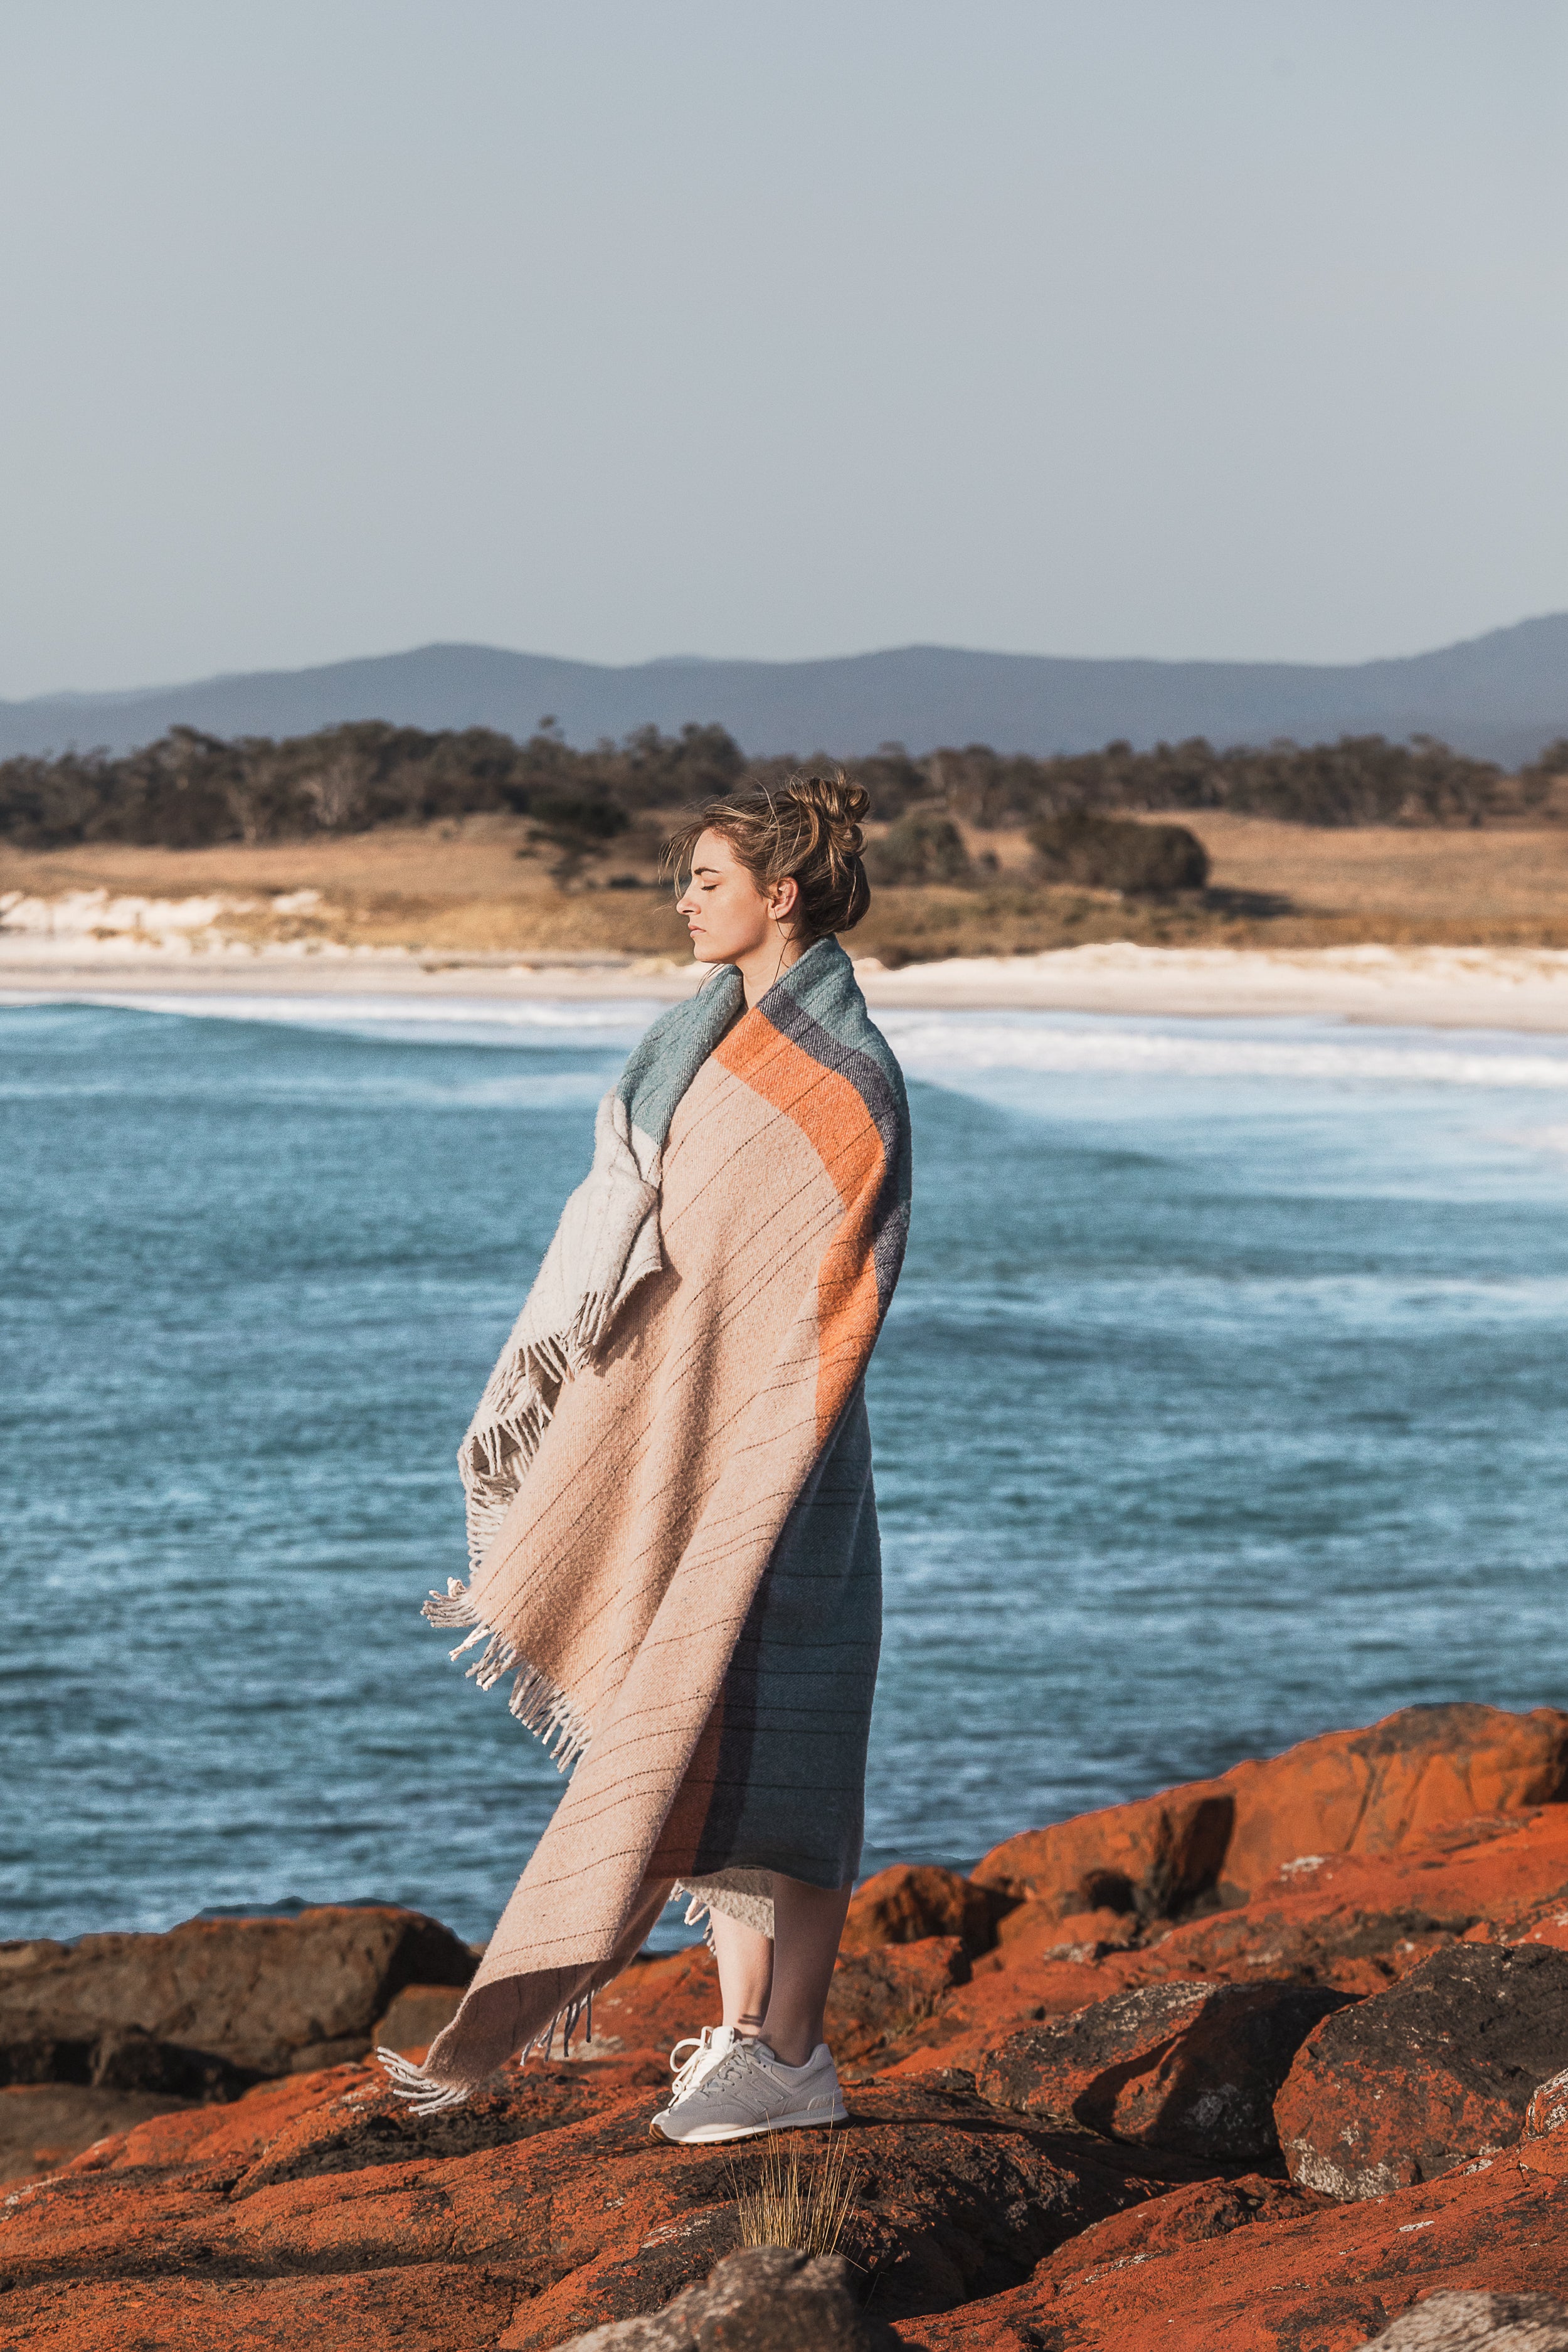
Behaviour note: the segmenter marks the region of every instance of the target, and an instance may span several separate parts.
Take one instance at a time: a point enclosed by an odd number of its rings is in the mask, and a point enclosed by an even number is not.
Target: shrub
[[[1184,825],[1144,824],[1074,811],[1043,820],[1028,829],[1028,837],[1037,853],[1038,870],[1043,879],[1118,890],[1135,896],[1162,896],[1205,887],[1210,862],[1201,842]]]
[[[929,810],[915,810],[899,819],[882,839],[868,845],[866,859],[868,877],[876,884],[966,884],[973,878],[971,862],[960,828],[949,816]]]

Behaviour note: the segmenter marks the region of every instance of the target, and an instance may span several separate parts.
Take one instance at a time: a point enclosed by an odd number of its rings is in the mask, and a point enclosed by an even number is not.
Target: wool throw
[[[836,940],[816,941],[749,1011],[732,966],[653,1024],[598,1109],[592,1171],[572,1198],[458,1454],[468,1507],[470,1575],[426,1604],[437,1625],[464,1627],[480,1687],[510,1678],[512,1712],[550,1743],[570,1781],[501,1917],[461,2007],[419,2068],[383,2052],[395,2085],[424,2113],[461,2101],[517,2052],[568,2038],[584,2005],[632,1958],[675,1888],[770,1930],[773,1871],[833,1887],[853,1875],[859,1853],[866,1745],[879,1622],[879,1568],[863,1379],[901,1263],[910,1197],[910,1126],[902,1077]]]

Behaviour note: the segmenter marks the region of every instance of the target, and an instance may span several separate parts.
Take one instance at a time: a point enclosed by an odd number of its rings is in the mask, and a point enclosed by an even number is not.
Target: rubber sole
[[[708,2145],[723,2143],[791,2128],[822,2127],[847,2122],[847,2112],[840,2100],[836,2100],[833,2112],[795,2113],[751,2125],[701,2125],[689,2131],[667,2131],[665,2115],[655,2116],[648,2128],[678,2145]]]

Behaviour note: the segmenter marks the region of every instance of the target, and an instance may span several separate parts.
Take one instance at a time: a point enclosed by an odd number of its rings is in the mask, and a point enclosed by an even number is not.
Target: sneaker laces
[[[713,2033],[722,2029],[703,2029],[700,2035],[683,2038],[675,2044],[670,2053],[670,2065],[673,2077],[671,2099],[678,2099],[690,2087],[710,2056]],[[689,2049],[691,2055],[681,2062],[680,2052]]]
[[[752,2041],[738,2036],[731,2047],[695,2087],[695,2095],[702,2098],[723,2091],[732,2097],[739,2095],[742,2106],[759,2116],[766,2116],[770,2105],[769,2092],[777,2093],[778,2084]]]

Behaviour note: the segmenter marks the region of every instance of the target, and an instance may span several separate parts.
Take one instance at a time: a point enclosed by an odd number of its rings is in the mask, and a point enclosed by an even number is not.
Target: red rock
[[[1500,1819],[1467,1825],[1396,1856],[1346,1855],[1308,1860],[1289,1867],[1246,1906],[1192,1919],[1134,1958],[1144,1981],[1174,1975],[1239,1976],[1261,1972],[1363,1992],[1380,1991],[1436,1948],[1479,1930],[1499,1942],[1524,1937],[1530,1923],[1568,1898],[1568,1806],[1552,1806],[1519,1820]]]
[[[1568,2293],[1568,2147],[1553,2139],[1377,2200],[1342,2203],[1321,2200],[1304,2209],[1261,2206],[1254,2218],[1188,2243],[1166,2209],[1195,2193],[1180,2189],[1113,2223],[1089,2229],[1041,2262],[1025,2285],[933,2317],[909,2317],[899,2324],[905,2343],[924,2352],[1357,2352],[1394,2319],[1436,2291]]]
[[[1011,1838],[987,1854],[973,1873],[975,1884],[1017,1900],[1049,1906],[1058,1919],[1102,1907],[1119,1913],[1169,1914],[1214,1886],[1223,1864],[1232,1826],[1235,1803],[1218,1780],[1193,1783],[1159,1796],[1105,1810]]]
[[[990,1949],[996,1941],[996,1916],[1006,1901],[958,1874],[934,1865],[896,1864],[872,1876],[859,1887],[850,1904],[840,1949],[853,1953],[944,1936],[959,1937],[972,1958]]]
[[[5,2032],[7,2042],[41,2038],[92,2042],[107,2029],[136,2027],[148,2035],[263,2074],[311,2071],[368,2051],[372,2027],[405,1983],[466,1984],[477,1963],[468,1947],[432,1918],[395,1908],[321,1906],[290,1918],[195,1920],[162,1935],[114,1934],[86,1936],[69,1948],[50,1942],[11,1947],[6,1950]]]
[[[594,2000],[594,2032],[599,2047],[669,2052],[676,2042],[720,2021],[721,2009],[716,1960],[706,1946],[700,1944],[670,1956],[638,1959]]]
[[[1524,1716],[1477,1705],[1410,1707],[1363,1731],[1329,1733],[1266,1761],[1247,1761],[1217,1777],[1010,1839],[987,1855],[973,1874],[975,1883],[1025,1900],[1052,1904],[1058,1917],[1100,1907],[1152,1916],[1175,1913],[1217,1887],[1243,1899],[1299,1857],[1402,1852],[1473,1817],[1521,1812],[1568,1796],[1568,1714],[1542,1707]]]
[[[237,2279],[164,2278],[75,2282],[65,2297],[57,2285],[15,2292],[0,2305],[0,2345],[59,2352],[237,2352],[237,2347],[310,2346],[330,2352],[474,2352],[495,2344],[521,2298],[512,2281],[468,2265],[416,2265],[345,2275]]]
[[[970,1963],[959,1937],[931,1937],[917,1942],[841,1955],[834,1972],[826,2006],[825,2030],[837,2062],[854,2063],[897,2042],[911,2027],[937,2012],[953,1989],[970,1981]]]
[[[1388,1853],[1407,1851],[1439,1831],[1480,1816],[1516,1813],[1561,1800],[1568,1793],[1568,1714],[1544,1707],[1521,1715],[1474,1704],[1411,1706],[1363,1731],[1327,1734],[1266,1761],[1242,1763],[1225,1775],[1220,1784],[1235,1797],[1235,1822],[1222,1876],[1242,1889],[1255,1890],[1297,1856],[1345,1853]]]
[[[1239,1986],[1183,1982],[1124,1991],[1069,2017],[1032,2026],[1007,2038],[987,2055],[978,2073],[978,2089],[992,2103],[1083,2126],[1110,2137],[1223,2163],[1260,2159],[1279,2153],[1272,2104],[1303,2041],[1329,2011],[1344,2006],[1344,1995],[1287,1984]]]
[[[0,2342],[99,2347],[98,2328],[132,2307],[123,2288],[134,2283],[137,2339],[161,2343],[228,2324],[232,2341],[266,2340],[272,2312],[288,2342],[290,2309],[279,2283],[317,2277],[400,2278],[399,2294],[362,2307],[353,2341],[423,2343],[420,2279],[435,2293],[455,2270],[477,2274],[489,2297],[475,2346],[539,2352],[593,2325],[656,2310],[735,2244],[734,2196],[754,2151],[675,2148],[648,2135],[652,2096],[605,2088],[587,2067],[540,2067],[474,2106],[421,2120],[389,2097],[369,2068],[342,2069],[318,2079],[313,2102],[279,2097],[293,2083],[221,2109],[163,2118],[129,2136],[110,2158],[17,2192],[0,2220],[0,2266],[12,2287],[0,2310]],[[855,2093],[850,2134],[859,2188],[847,2252],[879,2278],[878,2306],[888,2316],[1012,2284],[1074,2230],[1161,2189],[1171,2164],[1039,2129],[973,2099],[912,2086]],[[55,2334],[64,2287],[85,2332]],[[247,2167],[233,2129],[250,2108]],[[268,2105],[279,2129],[253,2147]],[[824,2136],[802,2134],[796,2145],[809,2160]],[[215,2154],[222,2124],[230,2126],[229,2153]],[[167,2163],[150,2162],[161,2134]],[[215,2301],[199,2281],[223,2282]]]
[[[1338,2198],[1364,2198],[1446,2173],[1472,2156],[1519,2141],[1534,2091],[1568,2061],[1568,1957],[1537,1947],[1456,1946],[1434,1955],[1392,1989],[1323,2021],[1302,2046],[1276,2102],[1276,2117],[1292,2179]]]

